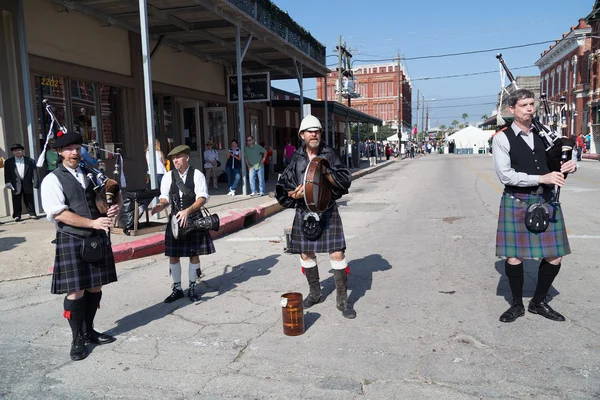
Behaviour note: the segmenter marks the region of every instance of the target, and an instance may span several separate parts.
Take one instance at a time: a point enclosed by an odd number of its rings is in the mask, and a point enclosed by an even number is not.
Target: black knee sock
[[[512,294],[513,299],[513,303],[521,305],[523,304],[522,297],[524,279],[523,264],[522,262],[516,265],[509,264],[507,260],[505,263],[505,272],[508,278]]]
[[[561,266],[560,262],[558,265],[554,265],[548,262],[543,258],[539,267],[538,276],[538,280],[537,285],[534,296],[532,300],[535,303],[539,303],[545,300],[547,294],[556,276],[558,275]]]

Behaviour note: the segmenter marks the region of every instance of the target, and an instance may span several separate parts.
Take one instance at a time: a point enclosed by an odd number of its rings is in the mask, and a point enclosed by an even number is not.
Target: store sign
[[[242,75],[242,86],[243,102],[262,102],[270,100],[270,76],[268,72],[263,73],[247,74]],[[237,75],[228,75],[228,101],[231,103],[238,102],[238,79]]]

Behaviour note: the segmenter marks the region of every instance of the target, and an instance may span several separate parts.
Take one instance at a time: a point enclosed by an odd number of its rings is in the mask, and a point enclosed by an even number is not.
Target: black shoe
[[[565,317],[551,308],[545,300],[539,303],[535,303],[533,300],[529,302],[528,311],[535,314],[538,314],[548,319],[555,321],[565,321]]]
[[[35,215],[29,214],[31,220],[32,219],[36,220],[39,218]]]
[[[322,302],[323,298],[324,297],[320,294],[316,297],[314,297],[312,293],[309,293],[303,301],[303,308],[309,308],[318,303]]]
[[[85,346],[85,341],[80,331],[73,340],[71,349],[70,354],[70,358],[74,361],[78,361],[86,358],[89,355]]]
[[[518,318],[522,316],[524,316],[525,312],[524,306],[523,304],[519,304],[513,303],[513,305],[506,311],[500,316],[499,321],[502,322],[508,323],[513,322]]]
[[[190,301],[195,302],[201,299],[201,295],[197,293],[196,294],[195,285],[192,286],[190,286],[188,290],[188,299],[189,297]]]
[[[171,303],[175,301],[184,297],[184,293],[183,290],[179,289],[173,289],[172,293],[164,300],[164,303]]]
[[[98,345],[102,345],[111,343],[117,340],[116,339],[116,338],[110,335],[104,333],[100,333],[94,330],[93,329],[91,333],[86,332],[84,335],[85,342],[86,344],[90,343]]]
[[[356,313],[352,306],[349,304],[347,300],[344,300],[337,304],[337,308],[341,311],[342,311],[343,318],[344,317],[348,319],[352,319],[356,318]]]
[[[21,217],[19,216],[17,217],[15,217],[14,220],[16,222],[20,222],[21,221]]]
[[[51,242],[51,244],[56,244],[56,239],[53,239]]]

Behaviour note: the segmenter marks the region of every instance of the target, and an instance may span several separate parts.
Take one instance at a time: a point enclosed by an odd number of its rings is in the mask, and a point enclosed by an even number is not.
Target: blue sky
[[[420,1],[388,0],[383,1],[337,0],[322,1],[310,0],[299,1],[273,0],[277,5],[327,47],[327,55],[333,55],[340,34],[353,51],[354,66],[366,63],[357,60],[378,60],[395,58],[398,52],[405,58],[507,47],[558,39],[582,18],[589,15],[595,0],[479,1]],[[413,122],[415,114],[417,88],[425,98],[430,108],[430,126],[448,125],[455,119],[462,122],[462,113],[468,113],[470,122],[479,122],[483,113],[491,116],[494,106],[495,101],[500,88],[499,66],[494,51],[479,54],[408,61],[404,63],[413,82]],[[503,57],[514,75],[539,75],[539,69],[534,65],[543,51],[549,47],[549,43],[516,49],[502,50]],[[290,91],[298,92],[297,81],[272,81],[274,86]],[[494,71],[490,74],[458,78],[421,80],[425,78],[472,73]],[[315,98],[315,79],[306,79],[305,84],[305,96]],[[336,68],[337,57],[327,57],[328,67]],[[469,98],[449,101],[443,99]],[[534,68],[516,69],[530,66]]]

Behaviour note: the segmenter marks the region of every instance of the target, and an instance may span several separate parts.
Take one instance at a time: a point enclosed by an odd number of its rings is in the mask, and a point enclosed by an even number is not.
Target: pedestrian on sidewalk
[[[23,200],[30,217],[37,220],[34,201],[34,189],[37,189],[39,185],[39,177],[36,165],[34,160],[24,155],[24,148],[21,144],[15,143],[10,148],[14,156],[9,158],[5,161],[4,176],[6,186],[11,192],[13,208],[13,212],[12,216],[15,222],[21,221],[22,204]]]
[[[235,196],[236,189],[239,182],[241,178],[241,153],[236,139],[231,139],[231,146],[227,154],[225,170],[228,178],[228,185],[229,189],[228,196]]]
[[[288,139],[287,144],[284,148],[284,153],[283,151],[284,159],[284,167],[288,165],[290,161],[293,154],[296,150],[295,146],[291,144],[293,143],[289,140]]]
[[[258,195],[262,197],[265,193],[264,174],[264,165],[267,152],[261,145],[255,143],[253,136],[247,136],[246,142],[246,146],[244,150],[245,160],[249,173],[251,192],[250,196],[254,196]],[[259,184],[259,192],[256,191],[256,178],[258,178]]]
[[[217,151],[214,148],[214,144],[210,139],[206,144],[206,149],[204,152],[204,160],[205,164],[206,176],[207,185],[211,185],[210,184],[211,177],[213,182],[213,188],[218,190],[218,183],[217,168],[220,164]]]
[[[75,361],[87,358],[88,352],[85,345],[89,343],[102,345],[114,342],[116,338],[107,334],[96,332],[93,324],[102,296],[102,287],[118,280],[111,246],[107,234],[121,208],[121,199],[119,195],[115,203],[108,208],[106,215],[102,215],[95,202],[96,194],[90,181],[80,167],[82,136],[76,132],[63,133],[55,142],[54,147],[63,160],[52,173],[48,174],[42,182],[41,189],[42,205],[49,221],[55,223],[56,231],[56,250],[52,277],[51,294],[66,294],[64,301],[64,316],[68,321],[72,331],[72,339],[70,358]]]
[[[338,211],[336,200],[348,193],[352,177],[349,170],[344,166],[334,150],[321,141],[322,129],[320,121],[312,115],[308,115],[302,120],[299,130],[299,137],[304,143],[302,147],[296,151],[280,178],[276,186],[276,198],[283,207],[296,209],[291,235],[291,242],[288,251],[301,255],[300,259],[302,270],[305,275],[309,285],[309,295],[305,298],[303,303],[305,308],[309,308],[323,300],[317,263],[316,253],[328,253],[336,285],[336,305],[344,317],[352,319],[356,317],[356,312],[348,301],[347,290],[349,268],[345,256],[346,245],[341,218]],[[319,216],[322,228],[322,235],[314,240],[307,238],[303,233],[303,224],[311,220],[305,221],[309,213],[304,198],[304,175],[308,165],[316,157],[328,159],[330,167],[321,173],[331,184],[331,199],[326,211]]]
[[[197,217],[202,215],[201,210],[209,198],[206,180],[202,172],[189,165],[190,146],[185,145],[178,145],[167,155],[173,159],[174,170],[164,176],[161,184],[159,202],[152,210],[153,215],[160,212],[170,204],[171,212],[165,235],[165,255],[169,257],[169,270],[173,281],[172,292],[163,302],[171,303],[184,297],[181,281],[182,270],[180,261],[180,257],[189,257],[189,265],[188,276],[189,280],[188,297],[193,303],[201,298],[196,288],[197,281],[201,275],[201,271],[199,255],[211,254],[215,252],[213,241],[208,230],[191,230],[185,237],[175,239],[171,228],[172,220],[176,219],[180,229],[185,228]]]
[[[272,157],[273,152],[272,151],[272,147],[270,146],[266,146],[265,142],[261,142],[260,145],[266,150],[266,154],[264,158],[264,181],[268,183],[269,177],[269,175],[270,161]]]
[[[549,169],[544,145],[540,137],[531,130],[534,111],[534,93],[521,88],[508,98],[509,111],[514,115],[514,122],[504,130],[495,135],[493,139],[493,156],[495,171],[501,182],[505,185],[500,206],[496,239],[496,256],[506,258],[505,270],[512,294],[512,306],[500,316],[500,322],[512,322],[525,314],[522,296],[524,280],[523,259],[541,259],[535,293],[528,306],[528,312],[556,321],[565,321],[564,316],[552,309],[546,299],[549,290],[560,269],[563,256],[571,253],[562,210],[553,200],[555,199],[554,185],[561,187],[566,183],[563,173],[573,173],[577,169],[574,160],[568,160],[562,164],[560,172]],[[553,216],[547,223],[547,228],[542,231],[531,230],[525,226],[527,207],[535,203],[543,203],[549,210],[549,215]]]

